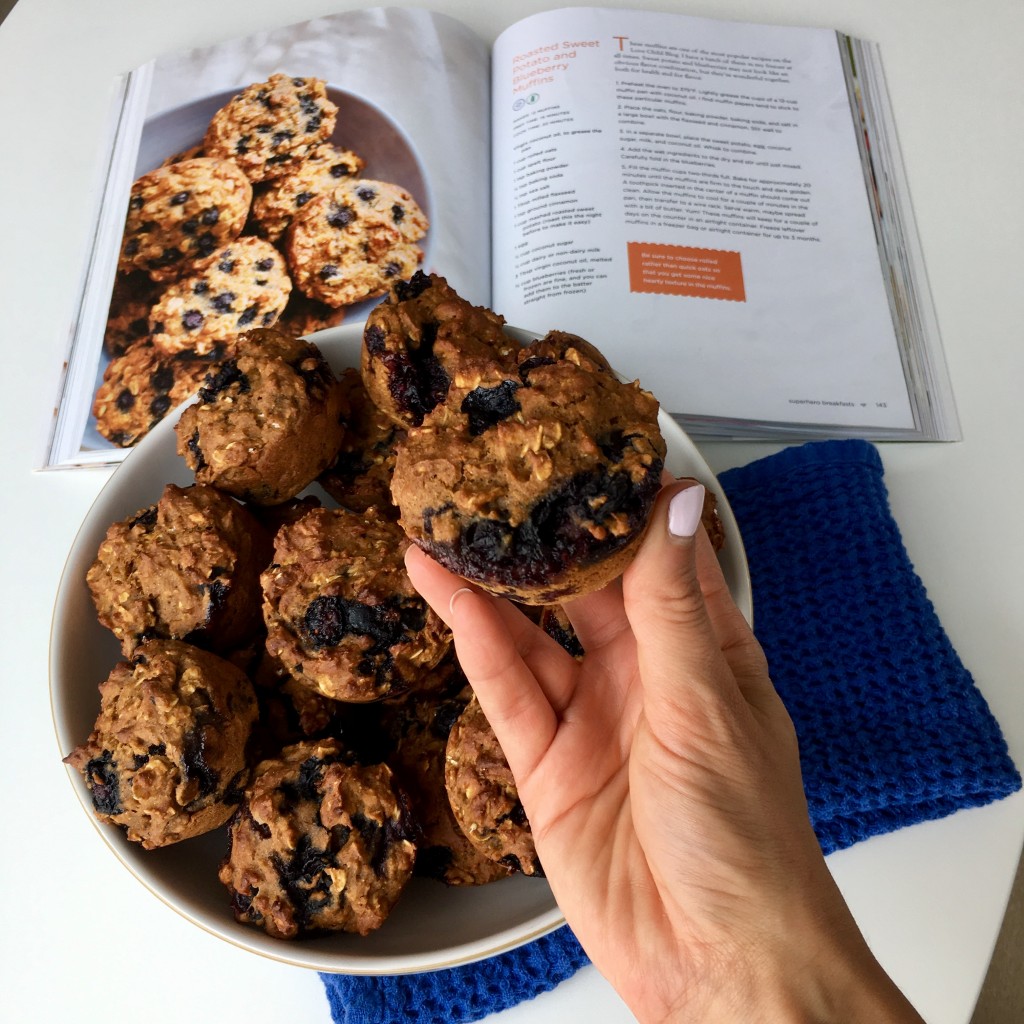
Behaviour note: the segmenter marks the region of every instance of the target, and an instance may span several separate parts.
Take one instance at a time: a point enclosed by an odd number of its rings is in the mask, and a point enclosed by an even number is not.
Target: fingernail
[[[454,609],[454,605],[456,601],[461,595],[473,593],[472,588],[464,587],[455,591],[452,595],[449,602],[449,608],[450,614]]]
[[[670,500],[668,515],[668,530],[672,536],[680,538],[689,538],[694,536],[700,523],[705,494],[705,487],[698,483],[679,492]]]

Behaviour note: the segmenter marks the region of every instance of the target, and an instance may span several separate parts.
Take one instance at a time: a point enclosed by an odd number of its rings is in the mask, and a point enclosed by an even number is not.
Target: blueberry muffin
[[[405,433],[370,400],[358,371],[351,367],[342,373],[341,383],[346,405],[346,432],[335,462],[319,477],[319,483],[338,504],[355,512],[364,512],[373,507],[384,517],[397,519],[398,512],[391,499],[391,484],[397,444]]]
[[[170,355],[157,349],[146,338],[131,346],[108,363],[94,398],[91,410],[99,433],[113,444],[122,447],[134,446],[173,409],[195,393],[210,371],[214,360],[224,354],[222,349],[212,350],[208,356],[199,356],[189,350]]]
[[[205,260],[240,234],[246,222],[252,200],[252,185],[232,160],[197,158],[161,167],[142,176],[132,185],[119,259],[119,272],[142,270],[158,283],[176,280],[195,262]]]
[[[718,501],[717,496],[711,489],[706,489],[702,512],[701,520],[713,547],[717,552],[725,546],[725,528],[718,511]]]
[[[338,326],[344,322],[346,314],[345,307],[336,308],[328,306],[318,300],[310,299],[297,290],[293,288],[287,306],[275,326],[280,330],[298,337],[303,337]]]
[[[275,330],[248,331],[240,340],[237,354],[219,363],[200,389],[197,402],[184,410],[176,426],[178,453],[183,456],[199,482],[210,484],[256,505],[277,505],[296,496],[335,460],[343,435],[343,406],[339,381],[315,345]]]
[[[225,653],[223,657],[244,672],[252,683],[259,709],[259,714],[249,746],[250,763],[278,755],[283,747],[306,740],[332,738],[341,742],[354,763],[372,764],[388,760],[392,749],[381,724],[379,706],[336,701],[297,681],[280,660],[266,651],[266,630],[262,629],[248,644]]]
[[[330,306],[339,307],[384,294],[393,282],[411,276],[423,260],[423,252],[416,242],[425,236],[428,226],[427,218],[411,195],[399,186],[369,179],[353,179],[313,198],[295,215],[282,244],[295,286],[305,294]]]
[[[227,821],[240,800],[247,779],[246,748],[258,709],[252,688],[245,674],[222,658],[177,640],[152,640],[138,646],[131,660],[118,663],[100,687],[101,707],[90,737],[63,760],[83,776],[99,820],[123,828],[128,838],[148,849],[163,847],[217,828]]]
[[[273,562],[262,576],[268,653],[280,660],[297,680],[336,700],[366,702],[400,694],[411,687],[422,673],[438,663],[450,647],[450,632],[414,589],[404,568],[403,556],[408,543],[396,524],[369,513],[364,515],[339,508],[317,508],[291,524],[281,527],[276,534]]]
[[[206,355],[246,330],[274,326],[286,307],[292,288],[283,257],[269,242],[244,235],[217,251],[193,273],[167,287],[149,313],[153,344],[170,355],[188,349],[199,355]]]
[[[395,283],[384,302],[373,308],[367,319],[361,358],[361,370],[365,387],[377,407],[401,427],[420,426],[425,415],[444,400],[457,368],[469,373],[478,363],[488,366],[496,363],[514,366],[519,345],[504,333],[504,318],[484,307],[473,306],[454,291],[443,277],[418,271],[411,279]]]
[[[303,161],[332,135],[337,117],[337,107],[327,96],[325,83],[318,78],[298,77],[278,73],[270,76],[267,81],[249,85],[214,114],[204,136],[202,148],[206,156],[234,161],[253,183],[279,177],[297,170]]]
[[[322,507],[323,503],[317,495],[312,493],[306,493],[274,505],[266,505],[250,504],[246,507],[259,521],[272,538],[282,526],[295,522],[312,509]]]
[[[253,232],[275,244],[288,228],[294,216],[311,200],[323,192],[329,191],[348,178],[357,177],[365,166],[365,161],[355,153],[340,149],[326,142],[305,158],[293,172],[266,182],[259,186],[254,196],[250,216]]]
[[[539,622],[540,627],[565,650],[576,659],[582,659],[585,651],[563,607],[557,604],[542,606]]]
[[[125,274],[117,274],[113,288],[104,335],[103,350],[111,358],[121,355],[131,346],[148,338],[150,332],[149,313],[161,293],[161,286],[140,270]]]
[[[386,764],[359,766],[348,763],[341,744],[328,739],[287,746],[278,757],[258,763],[245,799],[230,823],[229,848],[218,875],[230,894],[232,910],[238,921],[261,928],[274,938],[289,939],[322,932],[343,931],[366,935],[383,925],[412,875],[416,848],[411,838],[402,797]]]
[[[389,702],[384,713],[385,724],[394,746],[389,762],[409,796],[411,813],[419,832],[415,874],[444,882],[448,886],[482,885],[512,875],[512,868],[485,855],[466,837],[456,820],[448,798],[445,782],[445,762],[447,742],[452,726],[472,697],[472,691],[453,656],[431,671],[418,689],[399,701]]]
[[[641,540],[658,490],[666,449],[658,424],[658,402],[637,384],[623,382],[580,347],[568,344],[560,358],[550,340],[520,349],[517,367],[494,365],[456,371],[446,397],[399,445],[391,490],[407,535],[442,564],[495,594],[527,604],[549,604],[602,587],[623,571]]]
[[[544,875],[537,855],[530,825],[518,795],[515,781],[501,748],[475,695],[453,724],[446,744],[445,778],[447,794],[455,818],[466,837],[488,858],[510,869],[529,875]]]
[[[261,594],[259,576],[271,558],[269,541],[259,524],[239,503],[214,488],[201,485],[184,488],[169,484],[156,504],[110,526],[87,573],[87,583],[101,624],[115,633],[124,654],[129,657],[140,643],[155,638],[177,639],[221,653],[243,645],[261,627]]]

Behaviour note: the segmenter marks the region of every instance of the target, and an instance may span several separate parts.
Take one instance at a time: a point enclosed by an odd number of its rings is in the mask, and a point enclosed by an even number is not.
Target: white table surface
[[[47,651],[52,602],[67,549],[108,470],[33,472],[64,349],[90,211],[89,198],[112,75],[165,51],[355,6],[326,0],[174,0],[21,0],[0,30],[0,344],[8,365],[4,391],[2,469],[4,710],[1,716],[5,837],[0,853],[4,919],[0,965],[0,1013],[10,1021],[86,1020],[225,1021],[330,1023],[327,1005],[316,974],[258,958],[201,932],[147,893],[110,855],[72,793],[56,745],[48,702]],[[881,43],[965,438],[951,445],[886,445],[882,451],[894,512],[939,615],[1003,728],[1017,764],[1024,764],[1021,633],[1024,626],[1024,545],[1019,540],[1024,491],[1024,326],[1020,264],[1024,219],[1021,46],[1024,41],[1024,9],[1018,0],[772,0],[696,0],[687,4],[639,3],[700,14],[841,28]],[[930,1024],[963,1024],[969,1019],[991,954],[1024,834],[1024,795],[869,841],[828,860],[875,952]],[[629,1021],[633,1018],[592,967],[552,992],[492,1019],[504,1022]],[[429,5],[456,15],[490,39],[514,17],[558,4],[437,0]],[[718,444],[704,447],[713,468],[720,470],[774,450],[771,446]]]

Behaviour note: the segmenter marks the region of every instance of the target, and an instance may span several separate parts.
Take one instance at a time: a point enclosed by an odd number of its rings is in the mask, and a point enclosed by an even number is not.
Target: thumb
[[[647,698],[667,702],[666,711],[695,697],[738,696],[738,674],[748,675],[747,660],[760,658],[760,649],[733,600],[701,522],[706,488],[692,480],[680,480],[663,488],[655,504],[648,531],[633,563],[627,569],[623,580],[625,609],[636,638],[640,671]],[[743,666],[741,674],[732,670]]]

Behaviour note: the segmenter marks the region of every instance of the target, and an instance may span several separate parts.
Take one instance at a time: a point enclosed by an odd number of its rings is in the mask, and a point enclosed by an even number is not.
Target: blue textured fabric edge
[[[767,653],[774,681],[796,724],[811,820],[826,854],[872,836],[997,800],[1019,789],[1022,783],[997,723],[948,639],[910,561],[890,510],[879,451],[866,441],[842,440],[797,445],[718,476],[738,523],[752,576],[756,632]],[[589,962],[571,931],[566,926],[527,945],[484,961],[430,973],[395,976],[321,975],[335,1024],[466,1024],[552,989]]]
[[[568,925],[562,927],[521,947],[475,963],[421,974],[389,976],[356,976],[321,974],[335,1024],[467,1024],[499,1010],[508,1008],[550,990],[588,964],[589,960]]]

